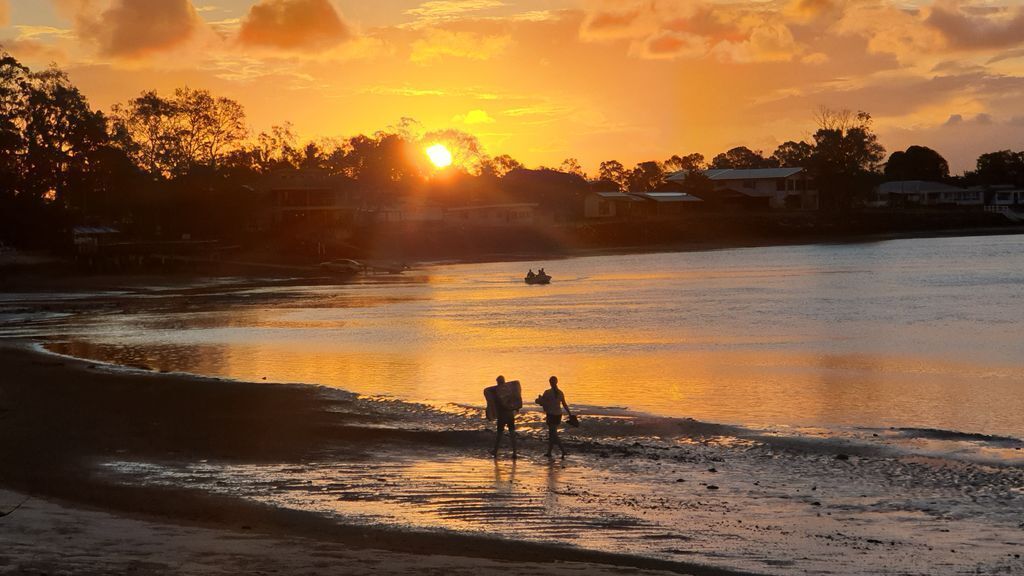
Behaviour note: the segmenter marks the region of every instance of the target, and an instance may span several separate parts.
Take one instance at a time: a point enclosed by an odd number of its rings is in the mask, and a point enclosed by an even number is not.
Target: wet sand
[[[355,573],[372,565],[374,573],[403,573],[430,568],[442,573],[551,572],[636,573],[635,569],[706,575],[738,573],[705,566],[549,545],[435,531],[412,532],[404,530],[344,524],[328,517],[180,487],[135,485],[116,481],[100,465],[111,460],[157,461],[176,466],[213,459],[223,463],[299,462],[325,454],[337,459],[364,453],[367,441],[382,442],[371,417],[349,409],[355,398],[308,386],[268,385],[221,381],[189,376],[117,370],[33,351],[24,343],[0,343],[0,487],[4,512],[29,495],[24,507],[0,519],[0,569],[105,573],[135,569],[182,573],[251,572],[315,573],[328,570]],[[395,429],[384,442],[402,443],[403,432]]]

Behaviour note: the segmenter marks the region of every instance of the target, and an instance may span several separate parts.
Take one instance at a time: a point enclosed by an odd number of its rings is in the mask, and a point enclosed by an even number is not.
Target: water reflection
[[[249,291],[246,298],[221,298],[208,302],[157,302],[125,313],[72,320],[62,327],[68,341],[53,346],[60,351],[123,363],[257,381],[320,383],[368,394],[384,394],[433,403],[481,404],[480,390],[499,372],[522,381],[527,398],[541,391],[549,374],[558,374],[574,402],[593,406],[623,406],[659,414],[756,425],[912,425],[1014,435],[1024,429],[1024,341],[1018,335],[1024,312],[1018,304],[1024,280],[1024,239],[1007,237],[914,240],[863,245],[783,247],[682,254],[588,257],[557,262],[558,281],[540,290],[522,284],[517,264],[495,263],[437,267],[411,281]]]

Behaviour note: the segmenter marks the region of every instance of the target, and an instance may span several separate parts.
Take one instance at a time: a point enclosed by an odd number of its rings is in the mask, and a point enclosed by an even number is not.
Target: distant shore
[[[178,290],[188,289],[197,293],[229,287],[238,288],[283,285],[334,284],[351,282],[351,276],[329,274],[312,265],[305,274],[285,274],[274,270],[276,262],[261,272],[257,262],[250,267],[205,267],[199,270],[172,272],[147,271],[116,273],[89,273],[78,270],[70,263],[58,258],[43,255],[31,256],[19,255],[16,260],[6,261],[0,256],[0,292],[102,291],[130,287],[159,287]],[[619,255],[706,251],[784,246],[872,243],[901,239],[1015,235],[1024,233],[1024,226],[998,226],[851,234],[839,234],[831,236],[802,236],[790,238],[753,238],[713,241],[691,241],[638,245],[562,248],[556,250],[489,252],[476,254],[403,260],[400,254],[383,253],[374,255],[373,259],[386,259],[407,264],[413,270],[428,266],[499,262],[536,264],[570,258]],[[210,283],[213,278],[230,278],[225,281]],[[388,278],[387,274],[376,277]]]
[[[198,461],[208,459],[239,462],[300,461],[328,445],[336,454],[363,449],[359,428],[329,408],[343,399],[325,397],[318,387],[231,382],[191,376],[108,369],[95,364],[33,351],[26,342],[0,342],[0,362],[6,371],[0,389],[0,461],[9,463],[0,468],[0,511],[5,512],[28,496],[24,507],[0,519],[0,561],[26,570],[59,571],[121,569],[134,563],[151,568],[198,561],[204,555],[218,552],[208,538],[232,541],[227,567],[245,571],[264,566],[299,572],[346,567],[376,573],[418,573],[421,562],[411,555],[430,555],[429,564],[450,573],[554,573],[565,572],[622,573],[623,568],[712,576],[738,573],[690,564],[577,549],[439,532],[411,532],[340,524],[312,513],[291,511],[181,488],[159,488],[122,485],[103,474],[98,463],[114,458],[165,461]],[[59,526],[77,526],[68,544]],[[83,559],[80,550],[91,550],[96,557]]]

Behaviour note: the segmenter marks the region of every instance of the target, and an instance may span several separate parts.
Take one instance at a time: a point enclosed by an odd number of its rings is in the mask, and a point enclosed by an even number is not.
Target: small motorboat
[[[527,275],[523,280],[528,284],[550,284],[552,277],[545,273],[541,273],[543,274]]]

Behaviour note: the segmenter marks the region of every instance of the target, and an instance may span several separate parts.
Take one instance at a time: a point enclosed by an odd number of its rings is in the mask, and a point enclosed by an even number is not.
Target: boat
[[[539,285],[544,284],[550,284],[552,277],[545,273],[543,274],[538,274],[531,276],[525,276],[524,281],[528,284],[535,284]]]

